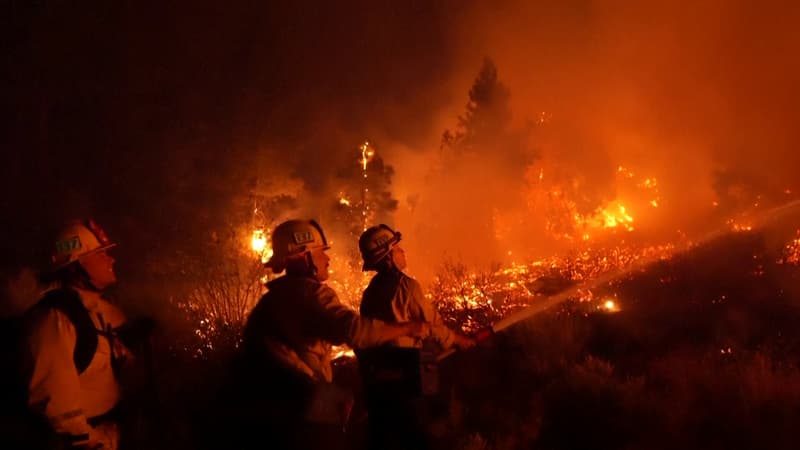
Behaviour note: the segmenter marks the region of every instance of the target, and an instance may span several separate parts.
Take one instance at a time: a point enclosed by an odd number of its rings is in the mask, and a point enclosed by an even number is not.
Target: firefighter
[[[390,323],[361,317],[353,310],[340,303],[336,293],[325,282],[329,276],[329,257],[326,252],[330,248],[321,227],[314,220],[289,220],[277,226],[272,235],[273,255],[266,264],[275,273],[287,272],[267,284],[268,291],[260,300],[248,317],[242,344],[246,368],[249,404],[253,411],[247,415],[249,433],[255,433],[262,446],[286,449],[330,449],[345,445],[343,429],[353,402],[351,394],[332,383],[331,345],[347,344],[352,347],[371,347],[403,337],[416,338],[428,335],[430,327],[422,321]]]
[[[43,298],[26,313],[25,320],[24,360],[26,364],[27,402],[30,411],[43,418],[58,438],[59,446],[66,448],[117,449],[119,441],[119,430],[113,414],[122,394],[117,371],[131,354],[117,337],[116,330],[127,322],[124,313],[102,297],[103,291],[115,283],[114,258],[107,253],[115,245],[93,220],[69,222],[58,234],[49,267],[43,271],[43,279],[51,283]]]
[[[425,296],[419,282],[402,272],[406,267],[405,251],[400,246],[401,234],[383,223],[368,229],[360,236],[359,247],[363,260],[363,271],[377,271],[364,292],[360,308],[361,316],[389,322],[424,321],[431,323],[431,337],[439,346],[440,350],[445,350],[454,346],[461,349],[472,347],[475,343],[474,339],[448,329],[443,323],[435,308]],[[415,449],[426,448],[425,434],[417,413],[421,403],[422,386],[417,393],[394,382],[384,383],[365,380],[369,419],[368,440],[370,449]],[[423,344],[423,340],[412,337],[401,337],[380,348],[358,353],[360,365],[367,366],[387,364],[397,366],[391,358],[403,358],[410,353],[399,349],[419,349]],[[367,379],[370,375],[362,368],[362,376]],[[376,368],[372,367],[370,371],[375,372]]]

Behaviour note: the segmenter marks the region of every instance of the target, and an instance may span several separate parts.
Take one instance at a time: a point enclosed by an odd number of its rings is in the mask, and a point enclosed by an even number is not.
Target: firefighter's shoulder
[[[331,287],[324,283],[313,280],[309,280],[307,286],[312,294],[313,298],[323,304],[334,303],[332,302],[339,303],[339,298],[335,291]]]
[[[399,281],[399,285],[401,289],[410,292],[408,293],[422,292],[422,288],[420,283],[415,279],[409,276],[404,273],[401,273]]]

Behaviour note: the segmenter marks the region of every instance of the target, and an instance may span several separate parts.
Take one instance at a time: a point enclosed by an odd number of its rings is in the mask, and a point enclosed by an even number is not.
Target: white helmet
[[[280,273],[286,268],[286,262],[289,257],[300,255],[313,250],[321,248],[326,250],[330,248],[323,232],[319,224],[313,220],[295,220],[297,219],[284,222],[277,226],[273,232],[271,240],[273,252],[273,255],[265,265],[270,268],[275,273]]]
[[[359,239],[359,248],[364,262],[362,269],[363,271],[374,270],[377,263],[387,256],[393,247],[397,245],[401,239],[401,233],[396,231],[384,224],[371,227],[363,232]]]
[[[56,271],[74,262],[87,255],[114,247],[116,244],[110,241],[102,228],[101,228],[91,219],[84,221],[71,221],[58,233],[51,258],[51,262],[50,271]]]

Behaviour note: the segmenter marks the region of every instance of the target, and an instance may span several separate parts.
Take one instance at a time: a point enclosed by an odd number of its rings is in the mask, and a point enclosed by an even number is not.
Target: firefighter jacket
[[[125,317],[120,310],[102,298],[98,292],[75,289],[87,310],[98,333],[97,348],[85,371],[79,373],[73,360],[73,352],[76,346],[77,335],[75,326],[63,312],[55,308],[44,309],[32,317],[28,325],[27,353],[31,372],[28,387],[29,407],[45,417],[55,432],[65,437],[74,446],[84,445],[90,440],[104,444],[104,449],[116,449],[118,439],[115,428],[107,423],[92,428],[89,422],[109,412],[120,401],[120,388],[113,369],[114,359],[122,356],[125,351],[120,342],[113,338],[113,330],[124,323]]]
[[[364,292],[360,308],[362,316],[376,319],[390,323],[410,321],[426,321],[430,323],[432,336],[444,349],[451,347],[454,341],[454,334],[443,323],[439,314],[430,301],[423,293],[420,283],[398,270],[394,269],[386,272],[378,272],[372,279]],[[399,347],[421,347],[421,341],[410,337],[402,337],[395,340],[390,344]]]
[[[296,373],[304,374],[314,380],[331,382],[332,378],[331,355],[331,345],[346,344],[355,348],[376,346],[388,341],[385,324],[381,321],[362,318],[355,311],[341,303],[332,288],[312,278],[287,274],[268,283],[268,291],[260,300],[251,313],[245,327],[243,344],[245,352],[252,355],[263,354]]]

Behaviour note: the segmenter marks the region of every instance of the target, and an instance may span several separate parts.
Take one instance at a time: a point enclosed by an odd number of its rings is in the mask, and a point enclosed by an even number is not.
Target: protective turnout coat
[[[379,272],[373,277],[363,295],[360,311],[362,316],[381,320],[389,323],[411,321],[425,321],[431,324],[432,337],[445,349],[453,346],[454,334],[443,323],[440,316],[428,298],[426,298],[419,283],[399,270],[392,270],[387,272]],[[402,337],[395,340],[390,344],[399,347],[420,347],[420,340],[408,337]]]
[[[425,428],[420,418],[425,404],[420,394],[435,392],[438,385],[438,377],[434,367],[424,363],[421,353],[417,353],[420,360],[408,359],[423,344],[421,340],[402,337],[390,342],[388,346],[357,354],[366,393],[368,412],[368,448],[378,450],[389,448],[423,450],[428,448]],[[455,339],[454,333],[445,326],[433,305],[424,295],[419,283],[397,269],[376,273],[363,295],[360,311],[363,317],[375,318],[388,322],[413,321],[425,321],[431,324],[431,337],[444,349],[451,347]],[[409,363],[418,365],[413,368]]]
[[[285,275],[268,283],[268,290],[251,313],[245,328],[244,341],[245,352],[251,354],[264,354],[296,373],[306,375],[316,381],[332,381],[331,345],[346,344],[355,348],[375,346],[387,342],[384,323],[377,320],[364,319],[353,310],[340,302],[336,293],[327,285],[309,277]]]
[[[118,435],[116,427],[112,422],[90,424],[113,409],[120,399],[120,387],[113,371],[113,360],[123,357],[126,350],[119,341],[113,338],[113,331],[125,322],[124,314],[94,291],[75,289],[87,311],[98,333],[97,346],[91,361],[81,374],[76,367],[73,358],[77,337],[76,328],[65,313],[56,308],[42,308],[30,317],[27,327],[27,355],[30,372],[28,390],[29,408],[45,416],[55,432],[65,437],[74,446],[84,445],[90,440],[103,444],[105,449],[117,449]]]

